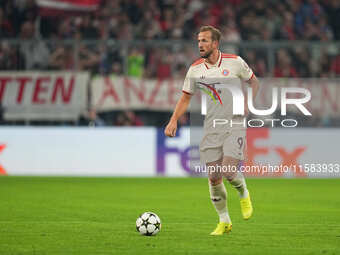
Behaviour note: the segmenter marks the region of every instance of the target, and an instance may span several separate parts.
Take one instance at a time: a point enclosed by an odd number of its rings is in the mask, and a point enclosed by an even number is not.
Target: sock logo
[[[222,201],[221,200],[221,198],[219,197],[213,197],[210,199],[214,202]]]

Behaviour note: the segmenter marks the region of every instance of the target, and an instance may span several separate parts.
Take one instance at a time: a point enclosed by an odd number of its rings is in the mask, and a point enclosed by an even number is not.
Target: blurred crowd
[[[222,31],[224,43],[236,43],[249,42],[305,40],[311,42],[330,42],[340,39],[340,0],[259,0],[255,1],[235,0],[217,0],[213,1],[193,0],[152,0],[148,1],[136,0],[102,0],[99,9],[92,13],[80,15],[48,16],[39,16],[39,8],[34,0],[2,0],[0,7],[0,70],[44,69],[55,70],[90,70],[95,73],[110,73],[159,78],[178,77],[185,75],[186,67],[198,56],[194,44],[186,43],[161,45],[150,42],[154,40],[179,40],[194,41],[198,29],[201,25],[210,24],[218,27]],[[293,77],[332,77],[340,75],[340,50],[338,45],[316,44],[295,46],[291,44],[271,48],[271,52],[266,44],[251,48],[240,45],[232,46],[222,43],[222,50],[242,55],[254,70],[258,76]],[[128,40],[128,43],[107,44],[107,39],[118,40]],[[15,46],[7,41],[8,38],[21,39]],[[138,40],[151,43],[135,45]],[[273,54],[274,61],[269,62],[270,54]],[[90,40],[101,40],[101,43],[94,42]],[[71,40],[67,44],[64,40]]]
[[[98,10],[88,15],[77,16],[73,15],[53,17],[39,17],[39,8],[34,0],[1,0],[0,14],[1,37],[21,37],[26,22],[34,22],[41,19],[39,32],[42,38],[65,39],[79,38],[88,39],[105,39],[109,38],[122,40],[177,39],[195,39],[193,31],[202,25],[209,24],[220,28],[226,41],[253,40],[319,40],[324,41],[340,39],[340,26],[338,21],[340,4],[338,0],[259,0],[255,1],[237,0],[215,0],[211,1],[197,0],[102,0]]]
[[[183,78],[190,63],[199,56],[195,44],[196,32],[200,26],[208,24],[218,27],[222,33],[221,50],[241,55],[259,77],[340,77],[340,45],[335,41],[340,41],[340,0],[214,0],[210,1],[200,0],[103,0],[96,11],[79,15],[39,16],[39,9],[35,0],[0,0],[0,70],[90,70],[92,74],[128,75],[138,77],[165,79],[170,77]],[[123,118],[117,118],[117,123],[124,123]],[[309,41],[303,44],[299,41]]]

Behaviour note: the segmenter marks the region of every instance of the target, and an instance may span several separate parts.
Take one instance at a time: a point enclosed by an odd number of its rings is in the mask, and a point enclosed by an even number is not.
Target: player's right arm
[[[176,134],[177,128],[177,124],[178,120],[186,111],[190,102],[192,95],[187,93],[183,93],[181,97],[177,103],[175,109],[169,122],[165,129],[165,135],[170,137],[174,137]]]
[[[170,137],[174,137],[176,135],[178,119],[185,113],[189,105],[191,98],[195,91],[195,83],[193,77],[193,72],[192,67],[190,67],[186,75],[183,86],[183,93],[176,105],[175,109],[169,122],[165,129],[165,135]]]

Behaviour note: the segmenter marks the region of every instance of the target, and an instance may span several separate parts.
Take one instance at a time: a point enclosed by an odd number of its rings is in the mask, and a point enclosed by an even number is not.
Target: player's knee
[[[215,186],[221,184],[223,180],[223,178],[209,178],[209,181],[212,186]]]
[[[236,177],[237,173],[238,172],[231,171],[229,172],[224,173],[224,177],[230,182],[231,181]]]

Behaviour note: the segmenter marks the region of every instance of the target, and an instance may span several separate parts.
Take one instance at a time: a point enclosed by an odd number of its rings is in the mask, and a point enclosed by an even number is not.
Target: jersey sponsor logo
[[[220,104],[223,105],[223,104],[219,95],[219,93],[220,92],[216,91],[215,86],[216,84],[220,84],[219,82],[210,84],[208,84],[201,82],[197,82],[202,86],[198,86],[199,89],[210,96],[215,104],[217,104],[217,101],[215,99],[219,100]],[[212,93],[209,91],[210,89],[212,92]],[[206,89],[207,88],[209,89]]]

